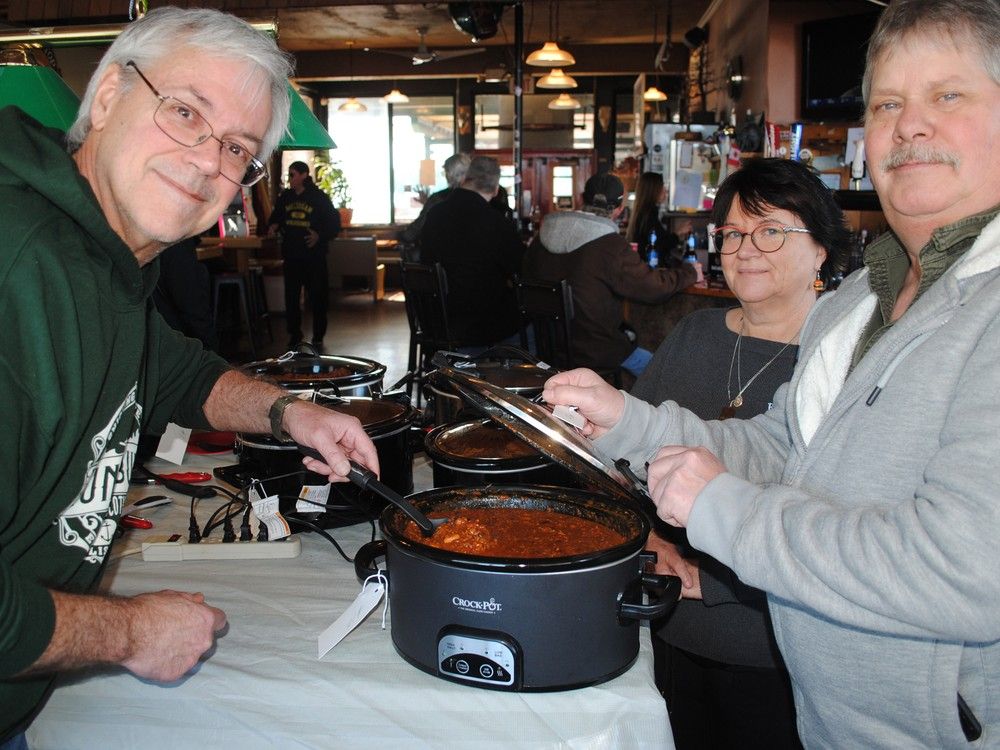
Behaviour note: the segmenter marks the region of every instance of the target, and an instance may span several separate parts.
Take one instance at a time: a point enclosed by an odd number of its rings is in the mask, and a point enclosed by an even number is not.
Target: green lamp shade
[[[0,65],[0,108],[10,105],[15,105],[44,125],[66,131],[76,119],[80,103],[78,98],[57,73],[49,67],[15,64]]]
[[[279,143],[278,148],[293,150],[324,149],[333,149],[337,148],[335,143],[327,131],[290,84],[288,88],[291,102],[291,106],[287,131]]]

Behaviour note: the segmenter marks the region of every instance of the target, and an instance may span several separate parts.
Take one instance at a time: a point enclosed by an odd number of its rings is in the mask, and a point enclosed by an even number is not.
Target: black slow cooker
[[[464,357],[460,355],[451,355],[448,360],[452,366],[509,392],[531,399],[541,394],[546,380],[553,374],[552,370],[525,351],[515,347],[497,346],[475,357]],[[450,424],[469,417],[463,415],[466,405],[454,386],[447,379],[433,378],[425,387],[428,399],[432,406],[434,425]]]
[[[567,486],[577,486],[573,474],[512,433],[488,419],[477,419],[452,424],[440,425],[429,432],[424,439],[425,450],[433,465],[433,486],[484,486],[494,484],[533,484]]]
[[[527,559],[484,557],[446,552],[402,536],[407,517],[391,505],[379,517],[383,540],[366,545],[356,556],[356,571],[361,579],[373,574],[373,561],[384,553],[387,565],[393,643],[402,657],[417,667],[442,678],[474,686],[503,690],[542,691],[572,689],[611,679],[629,668],[639,652],[639,620],[660,618],[672,611],[680,595],[680,579],[644,572],[656,553],[644,552],[653,505],[623,464],[607,463],[578,431],[555,419],[549,409],[438,360],[435,378],[445,378],[465,401],[571,471],[586,489],[523,486],[453,487],[430,490],[408,498],[423,513],[447,516],[450,508],[479,507],[539,508],[598,521],[622,533],[626,541],[611,549],[569,557]]]
[[[629,669],[639,653],[639,621],[663,617],[674,608],[680,592],[680,579],[643,572],[656,555],[643,552],[650,526],[640,510],[582,490],[535,487],[493,487],[477,489],[449,488],[426,491],[408,498],[421,512],[447,515],[450,509],[487,507],[544,509],[596,521],[622,533],[627,542],[610,549],[568,557],[519,559],[475,556],[443,551],[402,536],[408,517],[390,505],[379,518],[383,539],[365,545],[355,556],[356,572],[361,580],[375,574],[374,561],[386,556],[393,645],[405,660],[424,671],[454,682],[490,689],[533,692],[574,689],[607,681]],[[654,593],[651,603],[643,603],[643,593]]]
[[[360,357],[337,355],[321,355],[302,352],[290,352],[281,356],[244,365],[240,368],[252,377],[264,378],[294,392],[321,391],[338,396],[377,396],[381,394],[386,367],[378,362]]]
[[[331,410],[357,417],[374,444],[378,455],[382,482],[400,494],[407,494],[413,491],[413,436],[411,432],[419,413],[403,394],[378,398],[360,397],[340,397],[317,393],[314,397],[315,402]],[[266,491],[282,497],[282,512],[294,513],[295,501],[303,485],[327,486],[328,478],[306,470],[302,464],[302,456],[294,442],[282,442],[267,434],[237,434],[235,450],[241,461],[229,470],[236,475],[224,478],[239,487],[254,479],[261,480]],[[349,484],[337,483],[330,485],[330,503],[333,507],[325,511],[319,508],[311,513],[301,510],[307,520],[323,527],[341,526],[375,518],[385,506],[384,499]]]

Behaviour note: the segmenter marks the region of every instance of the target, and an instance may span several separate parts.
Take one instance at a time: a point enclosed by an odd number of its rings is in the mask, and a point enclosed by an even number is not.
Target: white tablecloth
[[[27,734],[31,750],[93,750],[97,748],[234,748],[244,750],[264,748],[673,748],[665,705],[654,685],[648,633],[642,630],[640,658],[628,672],[600,686],[557,693],[505,693],[450,683],[411,667],[393,650],[389,628],[381,629],[381,606],[327,656],[317,660],[317,635],[341,614],[360,589],[352,568],[327,541],[314,534],[302,534],[302,556],[286,560],[146,562],[137,554],[111,562],[103,588],[121,596],[168,588],[203,592],[208,602],[226,611],[230,625],[214,650],[193,673],[170,685],[147,682],[121,670],[82,674],[64,678]],[[146,513],[156,526],[151,532],[131,532],[123,542],[133,546],[145,534],[187,533],[186,502]],[[366,524],[330,531],[351,556],[371,536],[370,526]],[[215,502],[203,501],[200,519],[203,523]],[[200,458],[195,463],[215,466],[226,461]],[[170,494],[157,487],[138,494]]]

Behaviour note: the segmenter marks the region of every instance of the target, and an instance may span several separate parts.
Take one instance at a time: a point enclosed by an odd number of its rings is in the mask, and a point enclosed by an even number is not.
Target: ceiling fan
[[[366,48],[366,52],[377,52],[411,59],[413,65],[420,65],[438,61],[481,53],[485,51],[483,47],[459,50],[441,51],[436,51],[428,49],[425,38],[429,27],[423,26],[416,29],[420,41],[417,49],[412,51],[405,51],[382,49]]]

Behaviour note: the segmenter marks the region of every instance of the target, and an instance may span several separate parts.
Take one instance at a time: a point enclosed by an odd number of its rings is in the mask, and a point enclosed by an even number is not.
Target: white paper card
[[[185,428],[169,422],[160,440],[155,455],[157,457],[177,465],[182,465],[192,428]]]
[[[318,659],[320,659],[342,640],[367,617],[370,612],[375,609],[385,592],[385,577],[380,574],[371,577],[366,580],[359,594],[343,613],[318,637]]]
[[[557,405],[553,407],[553,415],[558,419],[579,429],[583,429],[587,421],[583,415],[579,414],[576,406]]]
[[[291,532],[287,520],[279,513],[279,499],[277,495],[260,498],[255,489],[251,489],[250,494],[252,509],[259,522],[266,527],[268,532],[268,540],[277,540],[289,536]]]
[[[296,512],[303,513],[321,513],[325,511],[325,508],[320,506],[328,504],[331,485],[328,483],[323,485],[303,485],[300,491],[298,499],[296,503]]]

